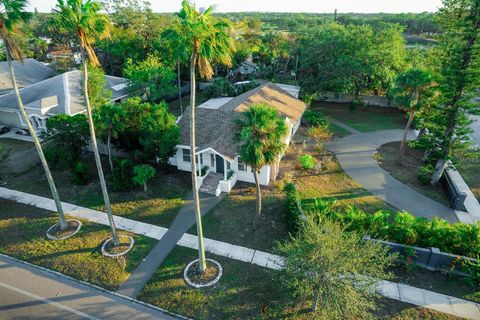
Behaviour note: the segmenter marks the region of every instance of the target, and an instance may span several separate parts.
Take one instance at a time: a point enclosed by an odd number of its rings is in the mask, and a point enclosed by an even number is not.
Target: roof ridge
[[[71,113],[70,102],[71,104],[70,92],[69,83],[68,72],[64,73],[63,76],[64,93],[65,99],[65,114],[70,115]]]

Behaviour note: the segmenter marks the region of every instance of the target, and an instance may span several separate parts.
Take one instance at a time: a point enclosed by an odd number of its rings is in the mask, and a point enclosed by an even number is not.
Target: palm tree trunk
[[[94,155],[99,178],[102,192],[109,222],[111,230],[114,245],[119,245],[120,243],[117,233],[112,213],[112,210],[107,189],[102,166],[101,161],[100,155],[98,149],[91,107],[90,105],[88,93],[88,68],[86,60],[85,53],[84,49],[82,47],[82,62],[84,70],[84,94],[87,111],[87,114],[91,138],[91,142]]]
[[[109,161],[110,171],[113,172],[113,163],[111,149],[111,132],[108,133],[107,141],[108,159]]]
[[[42,149],[40,142],[34,129],[29,119],[24,107],[16,81],[15,73],[13,68],[12,59],[11,55],[6,44],[4,44],[13,88],[16,96],[18,105],[23,118],[27,126],[34,143],[42,165],[44,169],[47,179],[56,207],[59,218],[59,223],[61,230],[65,230],[67,228],[67,224],[62,206],[59,195],[57,190],[47,162]]]
[[[202,274],[206,269],[206,262],[205,257],[203,233],[201,216],[201,212],[197,182],[196,154],[195,153],[195,95],[196,91],[195,74],[195,70],[197,55],[197,43],[195,43],[191,58],[190,67],[190,83],[191,87],[190,100],[191,115],[190,132],[191,169],[192,173],[192,188],[197,229],[199,258],[198,271]]]
[[[405,154],[405,146],[407,138],[408,130],[409,130],[414,118],[415,113],[412,110],[409,115],[409,119],[408,119],[406,127],[404,131],[403,137],[400,148],[399,159],[400,163],[403,163],[404,158]]]
[[[180,70],[181,72],[180,65],[180,60],[178,60],[177,63],[178,82],[179,92],[179,103],[181,114],[182,116],[183,114],[182,97],[181,77]]]
[[[144,192],[147,192],[147,184],[148,183],[144,182]]]
[[[259,215],[261,214],[262,204],[261,191],[260,186],[259,179],[258,175],[259,171],[257,168],[254,168],[253,173],[256,186],[256,214]]]

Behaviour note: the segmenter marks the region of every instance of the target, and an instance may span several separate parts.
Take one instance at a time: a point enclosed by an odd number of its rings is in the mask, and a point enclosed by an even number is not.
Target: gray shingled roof
[[[85,111],[81,86],[81,71],[71,71],[66,73],[62,74],[20,89],[22,100],[29,114],[59,114],[63,113],[71,115]],[[18,109],[16,98],[13,91],[0,97],[0,108],[14,109]],[[115,77],[105,76],[108,89],[126,82],[126,79]],[[112,90],[112,101],[129,94],[128,90],[126,87],[119,90]],[[57,102],[56,106],[49,108],[47,112],[42,112],[41,107],[41,100],[45,101],[48,100],[51,106],[53,101]]]
[[[24,63],[22,64],[17,61],[13,61],[13,65],[19,88],[25,87],[44,80],[50,78],[56,74],[54,70],[32,58],[24,59]],[[11,83],[11,79],[7,61],[2,61],[4,62],[0,62],[0,94],[4,94],[12,90],[13,88]]]
[[[233,159],[238,155],[238,143],[234,140],[235,130],[234,119],[241,117],[241,112],[247,106],[258,101],[262,102],[266,101],[273,107],[283,116],[287,116],[295,123],[300,120],[307,106],[301,101],[292,97],[289,93],[272,83],[264,83],[258,87],[233,98],[217,109],[210,109],[202,108],[201,105],[196,108],[196,144],[199,150],[211,148],[223,155]],[[190,145],[190,107],[188,107],[178,124],[181,130],[180,145]],[[293,110],[285,110],[290,107]]]

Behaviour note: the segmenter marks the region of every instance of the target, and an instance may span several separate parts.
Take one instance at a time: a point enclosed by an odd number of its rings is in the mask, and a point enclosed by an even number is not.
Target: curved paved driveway
[[[327,149],[335,153],[340,164],[346,173],[370,192],[396,208],[407,211],[416,216],[430,218],[437,216],[450,222],[457,222],[458,220],[452,209],[425,196],[402,183],[394,178],[386,171],[381,168],[373,157],[377,149],[383,144],[394,141],[400,141],[404,130],[382,130],[373,132],[353,134],[338,140],[332,142],[326,145]],[[415,139],[415,134],[412,130],[409,134],[409,139]]]

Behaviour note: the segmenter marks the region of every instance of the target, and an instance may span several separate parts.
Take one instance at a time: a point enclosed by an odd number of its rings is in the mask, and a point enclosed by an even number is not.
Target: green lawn
[[[89,282],[111,290],[116,288],[127,279],[130,273],[147,254],[155,244],[155,240],[143,236],[133,235],[135,244],[131,252],[122,258],[114,259],[105,257],[101,254],[100,249],[102,242],[110,236],[110,231],[108,227],[84,221],[81,230],[74,236],[66,240],[58,241],[48,240],[45,235],[46,230],[58,221],[56,214],[47,211],[5,200],[0,199],[0,252],[43,267],[54,270],[81,280]]]
[[[190,179],[187,173],[174,171],[173,173],[165,173],[159,172],[148,184],[148,192],[144,193],[142,188],[138,187],[134,191],[123,192],[115,191],[112,185],[108,182],[108,189],[114,214],[137,220],[162,226],[169,227],[183,203],[184,198],[190,187]],[[98,210],[104,210],[104,204],[93,158],[93,154],[87,154],[85,159],[90,167],[92,181],[86,185],[74,185],[70,169],[61,167],[52,167],[52,174],[62,201]],[[22,174],[8,179],[5,187],[38,195],[51,198],[51,194],[42,167],[39,165]],[[108,173],[108,165],[104,162],[104,170]]]
[[[6,138],[1,138],[0,141],[0,145],[4,146],[10,156],[36,147],[34,145],[32,142],[23,141],[14,139]]]
[[[458,170],[474,194],[476,198],[480,201],[480,159],[473,159],[469,160],[459,161],[456,165],[457,170]]]
[[[347,125],[362,132],[367,132],[379,130],[394,129],[403,129],[406,125],[406,119],[404,114],[395,108],[369,107],[357,107],[357,110],[351,111],[348,104],[334,103],[315,101],[311,105],[312,110],[317,110],[322,112],[326,115]]]
[[[253,265],[216,256],[206,255],[221,263],[224,273],[218,284],[210,288],[194,289],[188,286],[183,279],[183,271],[187,263],[197,258],[197,251],[176,246],[139,295],[139,299],[165,309],[196,319],[295,319],[299,320],[316,319],[308,310],[308,305],[301,307],[294,306],[288,296],[282,296],[283,292],[277,285],[276,280],[277,271],[270,270]],[[416,319],[457,319],[457,318],[388,299],[379,300],[380,309],[375,314],[377,319],[395,319],[399,320]]]
[[[204,234],[206,237],[264,251],[272,252],[277,242],[287,239],[288,235],[284,218],[284,208],[283,192],[274,187],[270,187],[262,189],[263,197],[262,215],[256,217],[255,208],[255,201],[256,203],[255,191],[252,185],[237,183],[236,187],[213,209],[202,219]],[[190,233],[196,234],[196,228],[195,226],[190,229]]]

